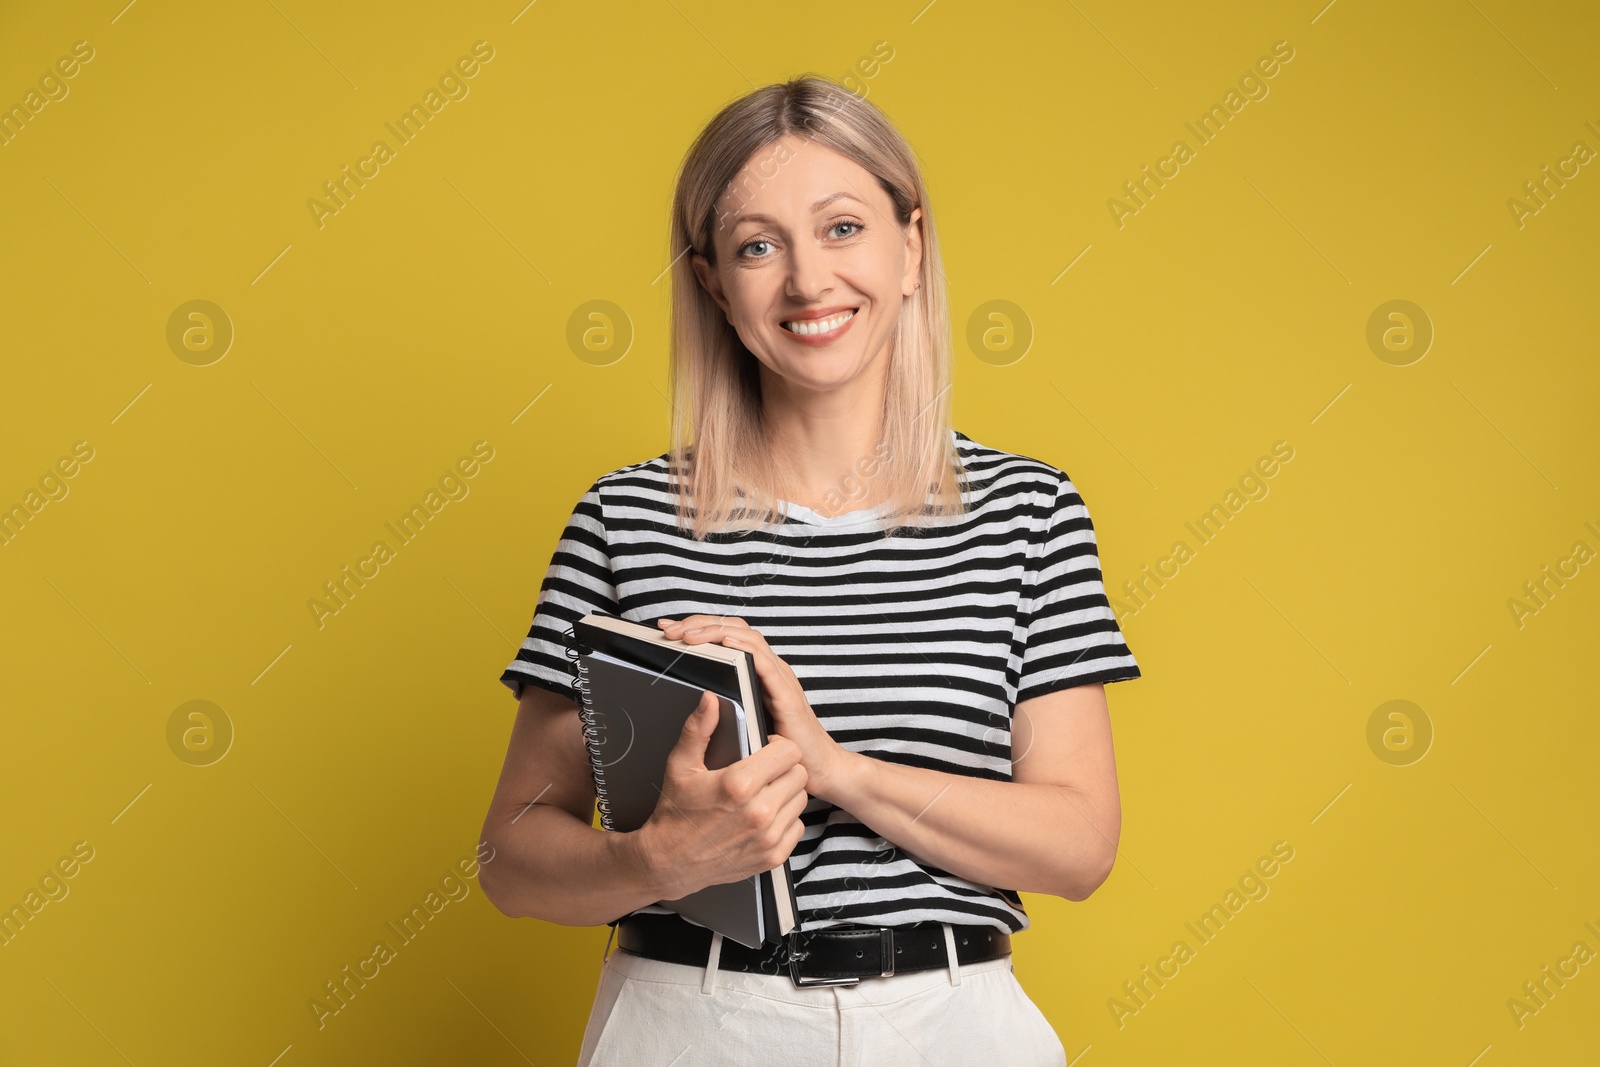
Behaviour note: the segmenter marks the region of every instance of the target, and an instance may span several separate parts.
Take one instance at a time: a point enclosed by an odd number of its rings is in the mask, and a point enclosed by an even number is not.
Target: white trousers
[[[614,949],[604,964],[577,1067],[884,1067],[900,1064],[933,1067],[1005,1064],[1017,1067],[1066,1067],[1066,1051],[1047,1020],[1015,979],[1010,957],[925,971],[862,979],[857,985],[796,987],[786,973],[778,976],[717,970],[721,936],[716,934],[706,967],[652,960]],[[947,945],[953,945],[953,931],[946,925]]]

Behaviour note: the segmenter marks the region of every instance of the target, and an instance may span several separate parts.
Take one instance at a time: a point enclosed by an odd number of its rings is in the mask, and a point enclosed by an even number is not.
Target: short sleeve
[[[620,616],[602,512],[599,480],[578,501],[556,546],[537,596],[531,627],[518,652],[499,678],[520,701],[522,685],[530,683],[575,699],[564,635],[573,622],[594,611]]]
[[[1069,687],[1139,678],[1142,674],[1121,632],[1104,587],[1095,532],[1086,504],[1066,474],[1058,471],[1059,481],[1034,568],[1030,573],[1024,612],[1024,646],[1016,703]]]

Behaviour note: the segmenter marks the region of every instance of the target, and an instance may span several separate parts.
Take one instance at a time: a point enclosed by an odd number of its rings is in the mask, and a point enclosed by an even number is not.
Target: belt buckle
[[[861,976],[821,977],[802,975],[798,963],[809,956],[809,952],[800,948],[798,941],[800,931],[794,930],[787,935],[788,965],[792,982],[798,987],[837,985],[857,985]],[[887,977],[894,975],[894,960],[893,929],[884,926],[880,931],[880,946],[882,966],[878,976]]]

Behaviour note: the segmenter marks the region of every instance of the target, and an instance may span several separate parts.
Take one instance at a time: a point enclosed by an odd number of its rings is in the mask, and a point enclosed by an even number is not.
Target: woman
[[[1121,819],[1104,683],[1140,676],[1104,593],[1091,517],[1067,474],[1045,462],[978,444],[949,425],[950,345],[945,292],[927,194],[910,148],[876,107],[827,81],[809,76],[758,90],[726,107],[700,135],[679,172],[673,218],[672,451],[599,477],[576,505],[542,585],[529,635],[501,678],[521,700],[508,755],[482,834],[498,856],[480,877],[502,912],[572,925],[612,924],[620,948],[605,959],[580,1064],[1065,1064],[1063,1046],[1012,974],[1009,935],[1028,926],[1019,890],[1084,900],[1110,873]],[[592,829],[593,797],[561,636],[572,621],[594,610],[657,625],[673,640],[723,643],[752,652],[775,729],[771,744],[730,768],[706,770],[702,757],[715,706],[708,697],[684,727],[652,819],[632,834]],[[788,857],[803,921],[792,941],[751,951],[655,903],[776,866]]]

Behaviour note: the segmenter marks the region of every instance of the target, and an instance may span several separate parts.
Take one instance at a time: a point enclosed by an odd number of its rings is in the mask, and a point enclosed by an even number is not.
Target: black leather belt
[[[794,931],[784,940],[755,950],[727,938],[723,939],[718,969],[774,975],[788,974],[795,985],[854,984],[861,979],[947,967],[949,962],[943,926],[936,921],[890,927],[838,925],[810,932]],[[675,916],[645,913],[624,917],[616,926],[618,948],[631,954],[704,968],[708,959],[713,931]],[[1011,952],[1010,933],[987,927],[956,924],[954,930],[958,963],[970,964],[1008,956]]]

